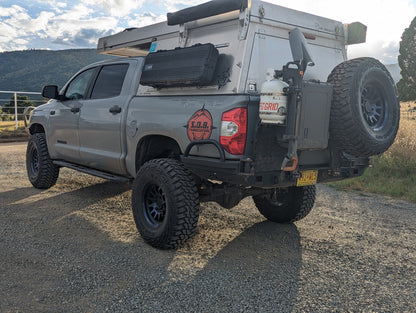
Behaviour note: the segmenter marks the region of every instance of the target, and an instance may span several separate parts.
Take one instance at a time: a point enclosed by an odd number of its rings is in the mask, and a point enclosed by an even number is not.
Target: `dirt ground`
[[[56,187],[42,191],[32,187],[26,177],[25,162],[25,143],[13,144],[0,144],[0,312],[416,312],[416,205],[379,196],[339,192],[325,186],[319,186],[316,204],[310,215],[293,225],[279,225],[266,221],[258,212],[250,198],[244,200],[235,208],[227,211],[212,203],[202,204],[197,235],[178,251],[160,251],[145,244],[136,231],[130,207],[130,185],[109,182],[62,168]]]

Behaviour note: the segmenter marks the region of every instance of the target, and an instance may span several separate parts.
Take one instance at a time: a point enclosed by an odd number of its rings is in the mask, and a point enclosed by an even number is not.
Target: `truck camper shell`
[[[346,60],[346,45],[365,41],[366,27],[360,23],[346,24],[333,20],[257,0],[231,0],[209,2],[173,13],[168,13],[168,21],[144,27],[128,29],[120,33],[100,38],[97,48],[99,53],[126,57],[137,56],[146,56],[150,53],[207,44],[212,44],[218,49],[219,55],[212,83],[201,86],[190,86],[157,88],[153,86],[141,85],[137,95],[153,95],[193,93],[198,94],[228,94],[257,93],[266,78],[265,74],[268,68],[279,69],[289,61],[293,60],[289,42],[289,32],[298,27],[306,38],[315,66],[307,69],[304,79],[325,82],[332,69],[338,64]]]

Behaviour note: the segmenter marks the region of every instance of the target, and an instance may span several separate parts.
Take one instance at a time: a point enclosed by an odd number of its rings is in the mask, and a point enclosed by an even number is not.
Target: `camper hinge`
[[[239,21],[239,40],[245,40],[247,36],[250,20],[250,15],[251,5],[250,1],[249,4],[247,8],[240,12]]]
[[[180,24],[179,31],[179,47],[183,48],[186,47],[187,42],[188,38],[189,31],[187,25],[188,24]]]

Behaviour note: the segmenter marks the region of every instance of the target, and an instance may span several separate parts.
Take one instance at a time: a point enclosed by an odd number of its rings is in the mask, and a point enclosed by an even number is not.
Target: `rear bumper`
[[[201,178],[216,180],[236,185],[249,187],[270,188],[296,186],[297,180],[301,175],[301,172],[305,170],[318,170],[318,183],[334,181],[361,176],[368,166],[369,162],[368,158],[357,158],[352,160],[349,166],[340,167],[335,170],[327,166],[304,166],[300,165],[297,170],[290,172],[271,170],[273,171],[256,171],[254,161],[250,159],[228,160],[224,160],[213,158],[209,158],[194,156],[182,156],[182,161],[185,166]]]

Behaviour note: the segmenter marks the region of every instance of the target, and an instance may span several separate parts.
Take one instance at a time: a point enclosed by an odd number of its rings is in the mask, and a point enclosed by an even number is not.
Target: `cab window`
[[[120,95],[123,84],[128,68],[129,64],[115,64],[113,65],[107,65],[102,67],[92,90],[91,99],[99,99],[115,97]]]
[[[84,99],[85,97],[89,82],[93,74],[94,74],[95,68],[91,68],[81,73],[72,80],[69,84],[66,90],[65,95],[66,98],[71,100],[80,99]]]

